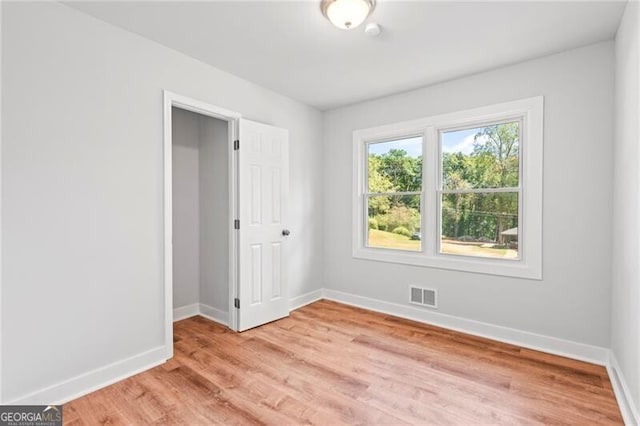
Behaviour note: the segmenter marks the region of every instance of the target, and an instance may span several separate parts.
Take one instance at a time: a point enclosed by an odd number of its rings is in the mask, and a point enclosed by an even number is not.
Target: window
[[[519,121],[494,123],[481,127],[452,130],[440,132],[441,168],[441,178],[439,192],[440,221],[441,225],[439,252],[443,254],[508,259],[518,259],[518,217],[520,193],[519,180],[519,145],[521,125]]]
[[[419,234],[421,226],[422,182],[422,136],[382,142],[367,142],[367,181],[365,197],[367,204],[367,246],[382,248],[415,251],[421,251],[421,243]]]
[[[354,132],[354,256],[359,258],[492,274],[541,279],[542,155],[542,98],[539,97]]]

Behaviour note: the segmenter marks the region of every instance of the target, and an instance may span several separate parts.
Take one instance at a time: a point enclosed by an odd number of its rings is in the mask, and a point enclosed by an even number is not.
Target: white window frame
[[[363,259],[496,275],[542,280],[543,123],[543,96],[530,98],[372,128],[353,131],[353,257]],[[441,238],[440,216],[441,164],[440,132],[456,129],[479,127],[489,124],[516,120],[521,122],[519,147],[520,163],[519,198],[518,259],[499,259],[456,255],[440,253],[439,247]],[[367,169],[367,147],[368,143],[399,139],[419,135],[423,137],[423,174],[421,220],[421,251],[414,251],[379,248],[367,246],[368,221],[366,201]]]

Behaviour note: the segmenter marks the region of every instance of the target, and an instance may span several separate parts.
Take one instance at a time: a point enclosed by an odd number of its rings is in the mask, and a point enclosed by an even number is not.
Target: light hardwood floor
[[[290,317],[238,334],[199,316],[181,321],[174,325],[175,357],[165,364],[68,403],[63,410],[65,424],[270,424],[274,425],[303,424],[335,425],[342,424],[570,424],[574,425],[623,424],[605,368],[597,366],[364,310],[328,301],[320,301],[292,312]]]

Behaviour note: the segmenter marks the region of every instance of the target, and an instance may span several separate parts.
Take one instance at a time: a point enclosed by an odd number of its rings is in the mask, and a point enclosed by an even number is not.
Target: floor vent
[[[418,287],[414,286],[410,286],[410,303],[437,309],[438,305],[437,300],[437,290],[433,289]]]

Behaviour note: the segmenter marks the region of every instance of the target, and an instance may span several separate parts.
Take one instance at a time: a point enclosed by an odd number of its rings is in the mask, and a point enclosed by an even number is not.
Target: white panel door
[[[289,179],[288,130],[246,120],[241,118],[239,122],[238,181],[239,192],[238,205],[239,219],[238,294],[239,298],[238,330],[243,331],[289,315],[286,260],[287,220],[287,208]]]

